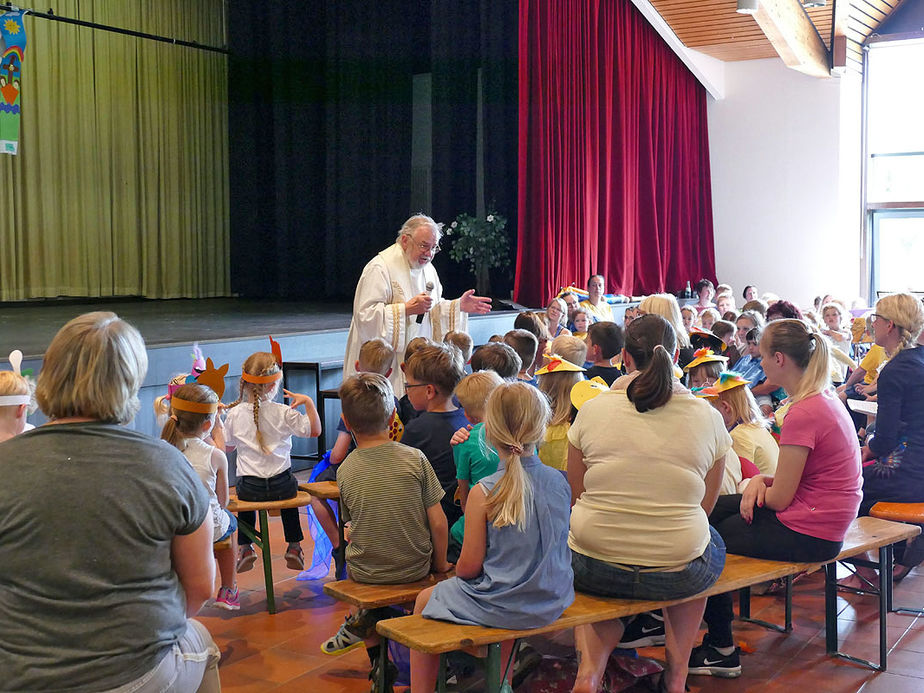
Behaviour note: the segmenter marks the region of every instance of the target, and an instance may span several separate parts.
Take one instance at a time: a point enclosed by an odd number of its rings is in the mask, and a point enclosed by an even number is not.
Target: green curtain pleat
[[[229,296],[229,237],[227,56],[26,16],[28,43],[25,55],[19,156],[0,156],[0,301],[59,296],[142,296],[154,298]],[[217,46],[226,45],[223,0],[60,0],[54,7],[59,15]]]

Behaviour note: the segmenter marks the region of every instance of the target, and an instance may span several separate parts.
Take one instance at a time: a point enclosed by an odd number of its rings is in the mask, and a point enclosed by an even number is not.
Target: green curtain
[[[229,294],[229,238],[227,57],[223,54],[121,35],[27,16],[28,45],[24,63],[20,155],[0,157],[0,301],[59,296],[141,296],[155,298],[224,296]],[[57,0],[54,11],[59,15],[216,46],[226,45],[224,0]]]

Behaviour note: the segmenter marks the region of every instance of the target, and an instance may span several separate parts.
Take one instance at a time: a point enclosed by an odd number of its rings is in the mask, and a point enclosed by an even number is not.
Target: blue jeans
[[[685,598],[699,593],[714,584],[722,572],[725,561],[725,544],[716,530],[710,526],[710,540],[703,554],[686,565],[683,569],[671,572],[645,572],[651,569],[640,567],[622,567],[586,556],[572,550],[572,566],[574,574],[574,587],[579,591],[600,596],[656,601]]]
[[[226,531],[222,536],[215,540],[216,542],[225,540],[233,534],[237,530],[238,526],[238,522],[236,517],[231,512],[224,508],[222,508],[223,512],[229,517],[229,525]]]

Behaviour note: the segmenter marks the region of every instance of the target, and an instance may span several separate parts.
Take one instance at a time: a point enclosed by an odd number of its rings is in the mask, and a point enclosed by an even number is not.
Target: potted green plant
[[[489,211],[482,219],[465,213],[460,214],[443,232],[453,239],[449,254],[452,259],[461,263],[467,263],[475,279],[475,287],[478,295],[489,296],[491,290],[490,269],[507,266],[509,262],[509,243],[506,231],[507,219],[494,211]]]

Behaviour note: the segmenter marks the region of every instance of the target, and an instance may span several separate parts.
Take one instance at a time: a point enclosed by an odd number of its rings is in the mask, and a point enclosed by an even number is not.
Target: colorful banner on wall
[[[20,123],[20,101],[22,81],[22,66],[26,45],[26,34],[22,11],[0,13],[0,153],[15,155],[18,151],[18,146]]]

